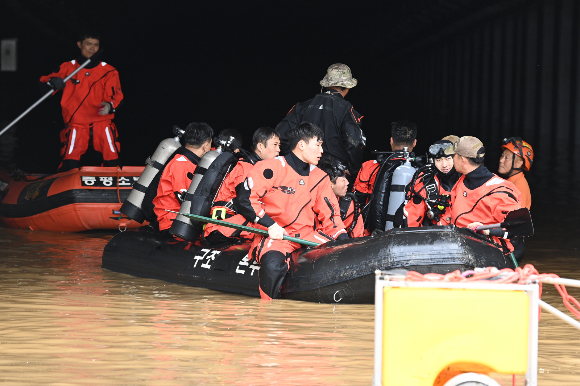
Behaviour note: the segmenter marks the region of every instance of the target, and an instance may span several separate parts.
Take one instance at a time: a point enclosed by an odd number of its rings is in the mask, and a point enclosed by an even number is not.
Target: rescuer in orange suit
[[[500,158],[499,163],[498,173],[503,177],[514,184],[522,194],[522,207],[531,209],[531,197],[529,185],[524,175],[523,171],[529,171],[532,165],[534,156],[534,152],[530,144],[518,137],[512,137],[503,140],[502,148],[503,152]]]
[[[352,238],[365,236],[364,224],[359,205],[353,193],[347,193],[349,183],[346,177],[346,166],[339,161],[329,157],[322,157],[317,166],[329,175],[331,183],[331,187],[338,200],[341,218],[350,237]]]
[[[463,174],[455,185],[451,192],[451,224],[460,227],[465,227],[473,229],[478,226],[502,223],[509,212],[521,208],[521,192],[510,182],[505,180],[490,172],[483,164],[485,152],[485,148],[479,139],[465,135],[445,150],[445,154],[453,155],[455,169]],[[502,230],[485,230],[484,233],[491,236],[495,242],[503,247],[504,253],[508,254],[514,250],[508,234]]]
[[[72,78],[65,83],[64,79],[98,51],[100,46],[100,37],[95,34],[83,34],[77,43],[81,54],[78,59],[63,63],[57,72],[41,77],[40,81],[47,84],[56,90],[63,90],[61,104],[65,128],[60,132],[62,161],[57,171],[62,172],[80,167],[80,158],[87,150],[91,133],[94,149],[102,153],[103,159],[103,166],[118,166],[118,155],[120,147],[116,125],[112,122],[115,113],[123,99],[118,71],[109,64],[96,60],[92,61]]]
[[[322,144],[325,135],[319,127],[305,121],[287,133],[288,144],[291,151],[288,155],[262,161],[255,165],[244,182],[244,189],[238,192],[239,212],[248,220],[259,224],[267,228],[269,236],[256,236],[251,244],[249,258],[256,258],[260,264],[259,277],[260,282],[259,289],[262,299],[280,298],[282,282],[289,268],[291,253],[301,245],[283,239],[284,234],[320,243],[335,240],[349,239],[345,227],[340,217],[340,209],[327,174],[315,166],[323,153]],[[314,229],[315,222],[321,224],[320,228]]]
[[[236,206],[236,202],[237,192],[243,188],[244,180],[257,162],[278,157],[280,149],[280,140],[278,134],[272,129],[268,127],[261,127],[254,132],[253,139],[252,153],[248,154],[244,159],[240,160],[230,173],[226,177],[215,199],[211,212],[213,218],[217,218],[224,219],[231,223],[265,229],[259,225],[250,222],[237,211]],[[210,244],[217,244],[231,241],[231,239],[252,239],[255,235],[246,231],[238,230],[215,224],[208,223],[205,227],[204,234],[205,240]]]
[[[166,166],[161,176],[157,191],[157,195],[153,200],[154,209],[159,225],[159,230],[162,231],[169,229],[177,214],[165,211],[170,210],[178,212],[184,197],[194,176],[195,170],[201,158],[206,153],[211,149],[213,130],[207,123],[201,122],[202,123],[194,122],[188,125],[183,136],[183,140],[185,149],[184,154],[173,158]]]
[[[429,147],[429,156],[433,159],[433,163],[417,170],[412,180],[407,188],[406,201],[403,211],[408,227],[420,227],[426,225],[449,225],[450,221],[450,193],[453,187],[461,175],[455,170],[453,162],[453,156],[444,154],[444,151],[454,144],[449,140],[439,140]]]
[[[372,193],[377,175],[382,162],[382,156],[375,160],[370,160],[363,163],[354,183],[353,190],[360,201],[368,202],[368,199]],[[407,121],[391,122],[391,132],[390,145],[392,152],[402,152],[406,146],[410,153],[416,145],[417,127],[414,123]]]

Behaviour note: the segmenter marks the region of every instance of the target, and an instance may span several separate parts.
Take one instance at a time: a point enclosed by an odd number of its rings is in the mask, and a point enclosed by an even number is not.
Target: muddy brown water
[[[101,232],[74,234],[24,231],[0,228],[0,381],[14,384],[220,385],[371,385],[373,369],[374,307],[370,305],[326,305],[284,300],[266,303],[254,298],[190,287],[116,273],[101,268],[102,249],[113,233]],[[529,240],[525,263],[533,263],[540,272],[554,272],[563,277],[580,279],[579,244],[575,235],[577,215],[563,206],[546,210],[535,218],[536,235]],[[580,331],[543,311],[539,334],[539,385],[580,385]],[[560,298],[553,286],[545,286],[542,299],[564,311]],[[555,227],[548,224],[555,210],[568,211],[569,215]],[[498,338],[498,349],[510,343],[508,334]],[[497,376],[502,385],[512,385],[511,377]],[[570,293],[580,299],[580,289],[570,289]]]

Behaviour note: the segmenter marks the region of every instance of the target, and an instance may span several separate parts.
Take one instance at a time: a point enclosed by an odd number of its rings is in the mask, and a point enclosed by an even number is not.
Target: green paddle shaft
[[[267,236],[269,236],[268,231],[263,230],[241,225],[231,223],[227,222],[227,221],[209,218],[193,214],[186,214],[173,211],[169,210],[165,210],[169,212],[180,214],[187,217],[206,223],[210,223],[220,225],[231,228],[250,232],[251,233]],[[282,239],[308,246],[317,246],[321,244],[289,236],[284,235]]]

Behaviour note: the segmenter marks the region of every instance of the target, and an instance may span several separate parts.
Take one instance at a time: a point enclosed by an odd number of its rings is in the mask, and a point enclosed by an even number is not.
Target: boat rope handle
[[[527,264],[523,268],[518,267],[514,270],[507,268],[499,270],[494,267],[489,267],[476,271],[473,270],[462,273],[458,270],[444,275],[435,273],[421,274],[414,271],[410,271],[406,274],[405,281],[452,282],[473,282],[499,277],[491,282],[495,284],[527,284],[537,282],[539,285],[539,297],[541,300],[542,288],[542,281],[548,282],[554,285],[562,298],[565,306],[576,318],[580,319],[580,302],[568,293],[564,284],[555,283],[565,281],[569,284],[580,287],[580,281],[562,279],[557,275],[552,273],[540,274],[533,265]]]

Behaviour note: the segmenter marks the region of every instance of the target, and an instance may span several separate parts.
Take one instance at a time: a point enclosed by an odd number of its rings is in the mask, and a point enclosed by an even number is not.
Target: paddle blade
[[[527,208],[522,208],[509,212],[504,221],[501,223],[501,227],[507,230],[511,234],[515,236],[531,236],[534,234],[534,230],[532,221],[530,213]]]

